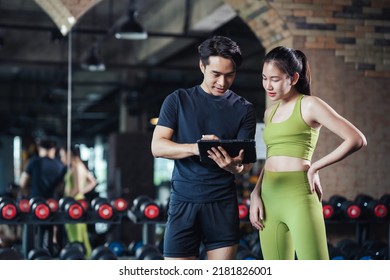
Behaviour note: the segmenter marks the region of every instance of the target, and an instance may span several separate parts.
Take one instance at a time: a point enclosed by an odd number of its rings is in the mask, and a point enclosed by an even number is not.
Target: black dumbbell
[[[30,208],[30,213],[36,218],[40,220],[46,220],[50,217],[51,213],[51,210],[45,199],[44,199],[40,197],[34,197],[29,200]]]
[[[60,251],[59,258],[59,259],[64,260],[85,260],[85,248],[83,244],[79,242],[72,242],[67,244],[66,244],[64,248]]]
[[[162,212],[160,206],[149,197],[149,196],[148,196],[143,195],[139,196],[133,200],[133,204],[131,208],[131,212],[135,215],[138,220],[143,221],[155,221],[160,220],[162,216]]]
[[[252,252],[250,248],[242,243],[239,243],[238,245],[236,257],[236,260],[256,260],[258,259],[256,255]]]
[[[109,220],[113,218],[114,216],[114,209],[109,202],[107,198],[97,197],[91,201],[91,206],[96,216],[101,219],[105,220]]]
[[[347,258],[347,256],[338,248],[334,246],[330,243],[328,241],[328,247],[329,259],[332,260],[346,260]]]
[[[94,260],[115,260],[119,259],[117,257],[111,249],[103,245],[102,245],[93,249],[91,253],[91,259]]]
[[[137,249],[135,253],[136,258],[139,260],[163,260],[164,258],[157,246],[150,244],[145,244]]]
[[[365,194],[358,194],[355,199],[355,203],[360,206],[363,212],[362,217],[370,219],[374,218],[375,219],[384,219],[388,217],[388,206],[387,206],[383,203],[369,195]]]
[[[85,212],[84,208],[81,204],[81,203],[76,200],[72,197],[66,197],[60,198],[59,204],[59,208],[62,213],[64,213],[65,217],[66,218],[70,220],[80,220],[85,216]]]
[[[21,253],[12,248],[4,247],[6,248],[0,248],[0,260],[23,260],[23,257]]]
[[[363,242],[362,247],[364,249],[368,251],[372,252],[375,257],[376,260],[389,260],[389,248],[387,243],[377,240],[367,240]]]
[[[390,206],[390,194],[383,194],[379,199],[380,202],[388,206],[389,208]]]
[[[339,241],[336,246],[341,252],[345,254],[346,258],[349,260],[374,260],[375,258],[374,254],[361,246],[355,241],[348,239],[344,239],[340,241]]]
[[[51,254],[50,253],[47,249],[41,248],[37,248],[30,250],[28,253],[28,260],[51,260],[52,258]]]
[[[258,231],[254,231],[250,233],[245,235],[244,236],[240,241],[242,243],[249,248],[254,255],[255,255],[258,260],[262,260],[264,259],[263,256],[260,242],[259,235]]]
[[[334,195],[329,198],[329,204],[334,208],[335,214],[335,218],[346,219],[356,220],[356,219],[360,218],[361,213],[361,209],[357,204],[352,201],[348,200],[344,197],[340,195]]]
[[[0,220],[13,220],[17,217],[18,213],[18,211],[17,207],[15,203],[12,198],[6,197],[0,197]]]

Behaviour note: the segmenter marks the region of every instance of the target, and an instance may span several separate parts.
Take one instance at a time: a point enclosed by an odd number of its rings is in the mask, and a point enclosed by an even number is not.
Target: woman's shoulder
[[[276,101],[275,103],[273,103],[267,107],[264,113],[264,121],[265,123],[271,113],[275,108],[278,104]]]
[[[302,99],[302,106],[306,107],[308,109],[315,109],[321,106],[321,107],[328,104],[320,98],[321,97],[310,95],[305,95]]]

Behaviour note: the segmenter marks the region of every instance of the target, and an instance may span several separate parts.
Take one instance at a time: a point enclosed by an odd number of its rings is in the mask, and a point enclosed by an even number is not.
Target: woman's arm
[[[310,96],[307,101],[306,106],[310,123],[312,124],[316,123],[327,128],[342,139],[343,139],[342,143],[331,152],[311,165],[311,169],[317,171],[325,167],[342,160],[343,159],[367,145],[366,139],[362,132],[360,131],[352,124],[347,120],[341,116],[332,108],[328,104],[316,97]]]
[[[264,228],[263,219],[264,221],[265,216],[263,203],[261,197],[261,191],[262,183],[264,172],[264,168],[263,168],[260,173],[256,184],[250,196],[250,211],[249,216],[251,223],[256,229],[260,230]]]
[[[351,123],[343,117],[341,116],[332,108],[326,103],[319,98],[311,96],[310,97],[304,98],[305,102],[303,114],[306,122],[313,127],[317,127],[318,129],[322,126],[324,126],[342,139],[343,139],[342,143],[332,151],[312,164],[308,171],[308,178],[312,194],[315,190],[321,202],[323,194],[318,172],[325,167],[340,161],[368,144],[364,134]]]

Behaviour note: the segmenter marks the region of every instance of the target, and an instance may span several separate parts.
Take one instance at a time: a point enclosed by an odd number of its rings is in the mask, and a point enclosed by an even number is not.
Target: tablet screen
[[[216,147],[220,146],[224,148],[232,158],[238,156],[240,150],[244,148],[244,158],[242,163],[252,163],[257,160],[256,153],[256,144],[255,140],[249,139],[242,140],[236,139],[232,139],[228,140],[224,139],[225,140],[198,140],[197,142],[199,150],[200,156],[200,161],[203,163],[212,164],[216,164],[212,159],[208,157],[207,151],[211,149],[212,147]]]

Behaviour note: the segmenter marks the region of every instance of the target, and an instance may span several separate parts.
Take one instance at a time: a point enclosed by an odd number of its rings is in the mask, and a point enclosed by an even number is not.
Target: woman
[[[265,56],[262,73],[263,86],[270,100],[275,102],[265,112],[264,118],[265,128],[263,136],[267,149],[267,158],[256,185],[251,195],[250,220],[253,226],[259,230],[261,246],[264,259],[294,259],[296,252],[297,259],[317,259],[324,260],[329,259],[327,245],[325,226],[322,211],[322,189],[319,178],[319,170],[337,162],[363,147],[367,145],[365,137],[358,129],[318,97],[311,96],[310,85],[310,69],[305,54],[300,51],[280,46],[273,49]],[[322,125],[343,139],[342,143],[327,155],[314,162],[311,159],[316,146],[320,130]]]
[[[85,199],[85,194],[89,192],[95,188],[96,184],[96,180],[92,174],[88,169],[80,157],[80,151],[78,146],[71,147],[71,161],[70,168],[66,174],[64,179],[65,183],[64,196],[68,196],[73,197],[77,200]],[[90,258],[91,252],[91,245],[89,239],[87,225],[79,223],[80,224],[65,224],[65,228],[67,233],[69,243],[70,242],[79,242],[83,243],[86,251],[86,256]],[[61,159],[66,165],[67,159],[67,152],[63,149],[61,149]]]

